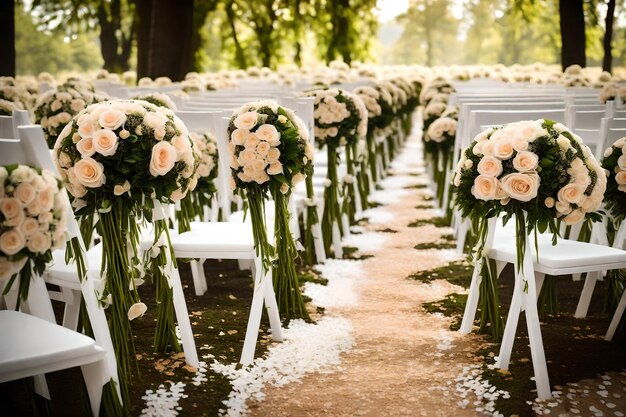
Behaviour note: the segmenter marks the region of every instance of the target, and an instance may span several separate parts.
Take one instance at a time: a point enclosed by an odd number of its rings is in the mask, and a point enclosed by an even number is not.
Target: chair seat
[[[56,280],[63,281],[65,286],[68,283],[74,283],[77,290],[80,289],[80,285],[77,279],[76,280],[77,272],[76,265],[73,263],[69,264],[65,262],[66,249],[61,249],[53,251],[53,259],[49,266],[45,275],[46,281],[54,284]],[[91,270],[100,271],[102,259],[102,243],[99,243],[87,251],[86,258],[87,264]]]
[[[252,252],[254,249],[252,228],[250,223],[224,222],[191,222],[191,231],[170,237],[177,257],[181,257],[181,253],[201,252],[206,251],[219,253],[238,252]]]
[[[553,246],[551,242],[551,236],[546,234],[538,234],[538,249],[539,257],[538,261],[534,241],[534,235],[530,236],[530,247],[526,250],[531,250],[536,271],[554,275],[559,275],[571,273],[586,272],[626,267],[626,251],[621,250],[601,245],[564,239],[559,239],[557,245]],[[498,260],[514,263],[516,256],[516,250],[514,228],[503,228],[498,226],[492,247],[489,251],[489,257]]]
[[[94,362],[104,357],[105,352],[92,338],[30,315],[15,311],[7,310],[1,310],[0,315],[0,367],[0,382],[8,381],[38,374],[66,368],[69,361],[74,361],[74,366]]]

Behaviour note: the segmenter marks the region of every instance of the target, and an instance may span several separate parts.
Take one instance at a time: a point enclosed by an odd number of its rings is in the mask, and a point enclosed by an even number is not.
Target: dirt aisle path
[[[472,361],[471,351],[477,346],[474,336],[463,337],[449,330],[449,319],[424,312],[421,307],[422,302],[440,300],[446,293],[463,290],[442,280],[427,284],[407,279],[408,275],[414,272],[444,265],[454,254],[449,250],[415,250],[415,244],[435,241],[450,230],[427,225],[420,227],[407,227],[413,220],[433,217],[434,210],[414,208],[427,202],[423,198],[429,191],[414,186],[425,182],[418,139],[413,136],[394,164],[394,174],[382,182],[383,190],[375,193],[374,199],[389,203],[368,212],[370,223],[362,231],[371,237],[372,232],[393,229],[398,233],[375,233],[385,236],[385,242],[378,250],[369,252],[375,256],[361,262],[363,274],[356,286],[358,302],[353,306],[326,309],[327,315],[343,317],[351,322],[356,343],[353,349],[342,357],[340,368],[329,374],[319,373],[308,375],[299,383],[293,383],[280,388],[267,387],[265,401],[251,405],[252,416],[455,416],[476,415],[473,411],[462,409],[457,406],[459,399],[454,393],[455,379]]]

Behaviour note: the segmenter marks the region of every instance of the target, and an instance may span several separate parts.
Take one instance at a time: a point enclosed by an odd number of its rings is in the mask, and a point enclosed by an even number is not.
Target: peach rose
[[[622,170],[626,170],[626,155],[621,155],[618,159],[617,161],[618,165]]]
[[[80,136],[80,137],[85,138],[92,137],[93,134],[95,130],[94,124],[89,121],[90,122],[79,125],[78,132]]]
[[[513,166],[517,171],[522,172],[527,172],[536,170],[538,163],[538,157],[535,153],[526,151],[519,151],[513,160]]]
[[[6,219],[12,218],[18,216],[20,211],[22,211],[22,207],[20,203],[17,199],[13,197],[5,198],[0,200],[0,210]]]
[[[4,224],[9,226],[16,227],[20,226],[23,222],[25,220],[26,216],[23,210],[20,210],[16,216],[9,218],[5,219],[5,220]]]
[[[37,201],[42,211],[51,211],[54,205],[55,191],[51,186],[45,190],[41,191],[37,196]]]
[[[125,113],[119,110],[113,109],[108,109],[101,114],[98,120],[99,123],[102,127],[114,130],[120,127],[126,121],[126,117]]]
[[[502,164],[500,160],[494,157],[490,156],[484,156],[478,164],[477,169],[480,175],[487,175],[497,177],[501,174],[503,169]]]
[[[34,188],[31,184],[27,183],[21,183],[16,187],[14,192],[14,196],[22,205],[26,206],[32,202],[35,198],[37,194]]]
[[[573,210],[572,212],[567,215],[564,219],[565,224],[568,225],[572,225],[580,222],[584,219],[584,215],[582,211],[578,210]]]
[[[177,152],[174,146],[167,142],[159,142],[153,147],[149,170],[152,176],[166,175],[167,173],[171,171],[175,164],[177,159]]]
[[[493,155],[497,158],[503,160],[508,159],[512,156],[514,150],[511,141],[504,139],[502,139],[493,144]],[[485,151],[483,144],[483,153],[486,154]],[[491,143],[490,141],[486,143]]]
[[[255,158],[256,160],[256,153],[254,150],[250,149],[245,149],[239,154],[238,161],[240,165],[245,165],[251,163]]]
[[[231,139],[232,143],[239,146],[243,146],[245,142],[245,141],[250,133],[249,131],[241,129],[235,129],[231,134]]]
[[[80,160],[75,164],[73,171],[79,184],[89,188],[97,188],[102,186],[106,181],[106,177],[104,174],[104,169],[103,165],[92,158],[87,157]]]
[[[88,137],[80,140],[76,145],[77,150],[79,151],[82,157],[90,157],[94,155],[95,151],[95,149],[93,143],[93,139],[92,137]]]
[[[182,156],[192,151],[192,146],[190,141],[187,137],[181,136],[176,136],[172,138],[171,143],[177,151],[178,155],[178,159],[182,159]]]
[[[482,200],[487,201],[495,199],[496,192],[498,188],[498,181],[495,177],[486,175],[480,175],[475,178],[474,183],[471,190],[472,194],[478,199]]]
[[[258,118],[258,114],[253,111],[247,112],[241,114],[235,118],[234,123],[235,127],[239,129],[250,130],[256,125]]]
[[[582,197],[585,189],[581,186],[576,184],[567,184],[559,190],[557,196],[559,201],[566,203],[574,204],[578,204]]]
[[[621,171],[617,173],[615,177],[616,182],[620,185],[626,185],[626,171]]]
[[[111,130],[106,129],[102,129],[94,132],[92,138],[92,143],[94,151],[99,153],[104,156],[110,156],[114,155],[117,149],[119,144],[118,139],[115,133]]]
[[[270,143],[277,143],[280,139],[280,134],[274,125],[267,124],[263,124],[255,131],[256,135],[262,140],[266,141]]]
[[[143,303],[135,303],[129,308],[128,313],[128,320],[132,321],[133,320],[139,317],[143,316],[143,315],[147,310],[147,306]]]
[[[251,178],[243,172],[239,172],[237,175],[238,178],[243,182],[251,182],[252,180],[252,178]]]
[[[272,148],[268,151],[267,158],[267,159],[271,161],[274,160],[274,161],[279,159],[280,157],[280,150],[276,148]]]
[[[14,229],[9,230],[4,232],[0,237],[0,250],[5,254],[10,256],[16,254],[24,248],[26,242],[24,237]]]
[[[31,236],[36,232],[39,230],[39,222],[38,220],[31,217],[27,217],[24,221],[19,227],[19,232],[20,230],[21,234],[27,238]]]
[[[255,134],[249,134],[246,139],[244,143],[244,147],[247,149],[252,149],[254,150],[259,143],[260,145],[260,140],[258,136]]]
[[[255,175],[254,181],[258,183],[258,184],[262,184],[268,181],[269,181],[270,177],[269,178],[268,174],[263,171],[260,171],[256,177]]]
[[[271,147],[269,143],[263,141],[258,144],[256,148],[256,151],[259,155],[264,157],[267,156],[269,151],[270,151]]]
[[[503,177],[501,181],[502,187],[507,194],[512,198],[519,201],[526,202],[536,197],[540,183],[540,179],[538,175],[534,174],[512,173]]]
[[[43,254],[51,248],[51,239],[49,234],[40,232],[36,232],[36,233],[32,235],[28,241],[27,246],[30,251],[34,253],[38,253]]]
[[[275,175],[282,174],[283,172],[283,168],[282,164],[278,161],[275,161],[270,164],[267,170],[267,174],[271,175]]]

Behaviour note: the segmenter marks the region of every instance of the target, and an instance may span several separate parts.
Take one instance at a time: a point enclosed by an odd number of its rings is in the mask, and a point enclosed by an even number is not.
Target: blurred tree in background
[[[139,76],[168,76],[176,80],[188,72],[259,66],[277,67],[286,64],[309,65],[341,58],[344,62],[377,60],[382,63],[440,65],[485,63],[526,64],[537,62],[571,64],[602,65],[605,69],[626,64],[626,0],[410,0],[408,10],[392,22],[379,24],[375,8],[378,0],[175,0],[34,0],[27,2],[0,1],[0,48],[7,58],[0,60],[0,71],[12,73],[11,44],[16,46],[17,73],[36,73],[42,70],[53,71],[88,70],[101,67],[113,72],[136,68]],[[15,42],[10,36],[15,21]],[[10,10],[15,4],[14,21]]]

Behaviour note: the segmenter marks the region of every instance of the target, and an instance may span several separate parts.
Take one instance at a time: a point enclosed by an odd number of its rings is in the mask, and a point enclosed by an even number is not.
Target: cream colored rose
[[[626,171],[621,171],[617,173],[615,177],[615,181],[620,185],[626,185]]]
[[[192,147],[191,142],[187,137],[180,136],[176,136],[172,138],[171,143],[177,151],[179,161],[184,155],[192,151]]]
[[[231,134],[231,139],[232,143],[239,146],[243,146],[245,142],[245,141],[250,133],[249,131],[241,129],[235,129]]]
[[[89,188],[97,188],[102,186],[106,181],[106,177],[104,173],[104,168],[102,164],[91,158],[87,157],[80,160],[75,164],[73,172],[79,184]]]
[[[571,147],[571,143],[569,139],[566,137],[562,135],[559,135],[557,138],[557,143],[562,151],[565,151]]]
[[[246,165],[250,163],[255,159],[256,159],[256,154],[255,150],[247,148],[240,152],[238,159],[239,164],[242,165]]]
[[[626,170],[626,155],[622,155],[618,158],[617,162],[618,166],[623,170]]]
[[[508,159],[513,155],[514,150],[511,141],[506,139],[502,139],[495,142],[486,142],[489,143],[493,143],[493,156],[501,160]],[[485,153],[484,145],[483,147],[483,153]]]
[[[502,164],[500,160],[494,157],[490,156],[484,156],[478,164],[477,169],[479,174],[492,176],[497,177],[501,174],[503,169]]]
[[[233,155],[231,155],[230,166],[233,169],[237,169],[241,166],[240,165],[237,158]]]
[[[67,124],[72,118],[72,117],[69,113],[65,112],[61,112],[63,113],[59,113],[56,117],[60,124]]]
[[[13,183],[31,182],[36,175],[36,171],[30,167],[25,165],[20,165],[12,171],[10,175],[10,178]]]
[[[28,217],[22,223],[19,227],[19,232],[28,239],[32,235],[39,230],[39,222],[36,218]],[[49,223],[48,221],[43,223]]]
[[[62,103],[58,100],[54,100],[50,105],[50,110],[53,112],[55,112],[62,108]]]
[[[127,315],[129,320],[131,321],[139,317],[143,316],[147,310],[147,306],[143,303],[134,303],[129,309]]]
[[[565,224],[568,225],[572,225],[581,222],[584,218],[584,214],[579,210],[573,210],[572,212],[567,215],[564,219]]]
[[[78,134],[83,138],[88,138],[92,137],[93,134],[96,129],[95,128],[94,124],[90,121],[78,126],[80,127],[78,129]]]
[[[51,238],[49,234],[40,232],[36,232],[29,238],[27,243],[27,247],[31,252],[43,254],[51,248]]]
[[[92,142],[93,150],[98,153],[104,156],[110,156],[114,155],[117,149],[119,144],[118,139],[116,135],[112,130],[105,129],[101,129],[94,132],[92,138]]]
[[[556,201],[555,205],[557,212],[563,215],[569,214],[572,210],[571,205],[568,203],[563,202],[559,201]]]
[[[275,175],[282,174],[283,172],[283,168],[282,164],[278,161],[276,161],[271,163],[267,169],[267,174],[271,175]]]
[[[270,144],[267,142],[263,141],[258,144],[256,148],[256,151],[259,155],[264,157],[267,156],[271,148]]]
[[[177,159],[177,151],[175,147],[167,142],[159,142],[153,147],[149,170],[152,176],[166,175],[167,173],[171,171],[175,164]]]
[[[243,182],[251,182],[252,180],[252,178],[251,178],[243,172],[239,172],[237,175],[238,178]]]
[[[275,161],[279,159],[281,154],[280,155],[280,150],[276,148],[273,148],[269,150],[267,155],[267,159],[271,161]]]
[[[114,187],[114,195],[119,196],[125,193],[130,190],[130,185],[129,181],[126,180],[123,184],[116,184]]]
[[[31,184],[25,182],[20,184],[16,187],[14,192],[14,196],[23,206],[27,206],[36,197],[37,193],[35,189]]]
[[[255,150],[256,147],[261,141],[257,135],[253,133],[249,135],[248,135],[244,143],[244,147],[247,149]]]
[[[486,201],[494,200],[495,198],[498,187],[498,181],[495,177],[486,175],[480,175],[475,178],[474,183],[471,190],[472,194],[478,199]]]
[[[172,193],[171,198],[172,200],[176,202],[176,201],[180,201],[184,198],[185,198],[187,194],[187,190],[184,191],[184,193],[181,189],[177,189]]]
[[[513,160],[513,166],[517,171],[521,172],[525,172],[536,171],[538,164],[538,157],[535,153],[527,151],[519,151]]]
[[[536,197],[540,183],[539,175],[533,174],[511,173],[503,177],[501,181],[502,187],[507,194],[512,198],[519,201],[526,202]]]
[[[23,222],[25,220],[26,216],[23,210],[20,210],[16,216],[10,218],[6,218],[4,224],[12,227],[16,227],[20,226]]]
[[[95,153],[95,149],[93,143],[93,139],[92,137],[88,137],[80,140],[76,145],[77,150],[78,150],[82,157],[90,157],[94,155]]]
[[[306,175],[305,175],[301,173],[298,173],[294,175],[292,179],[292,186],[296,186],[300,183],[304,181],[306,179]]]
[[[557,196],[559,201],[568,203],[573,204],[578,204],[583,195],[584,191],[584,187],[576,184],[567,184],[559,190]]]
[[[268,181],[269,181],[270,178],[266,172],[262,171],[260,172],[259,172],[257,176],[254,177],[254,181],[258,183],[259,184],[263,184]]]
[[[253,111],[251,112],[246,112],[241,114],[235,118],[234,123],[235,127],[239,129],[250,130],[256,125],[258,118],[258,114]]]
[[[50,187],[42,191],[37,194],[36,198],[40,207],[41,207],[41,211],[51,211],[53,207],[54,203],[55,193],[55,188]]]
[[[125,113],[119,110],[113,109],[108,109],[99,116],[98,122],[102,127],[114,130],[120,127],[127,120]]]
[[[21,203],[16,198],[11,197],[7,198],[0,199],[0,210],[6,219],[15,217],[19,215],[20,211],[23,211]]]
[[[24,236],[14,229],[10,229],[0,234],[0,249],[4,254],[9,256],[14,255],[24,248],[26,242]]]

